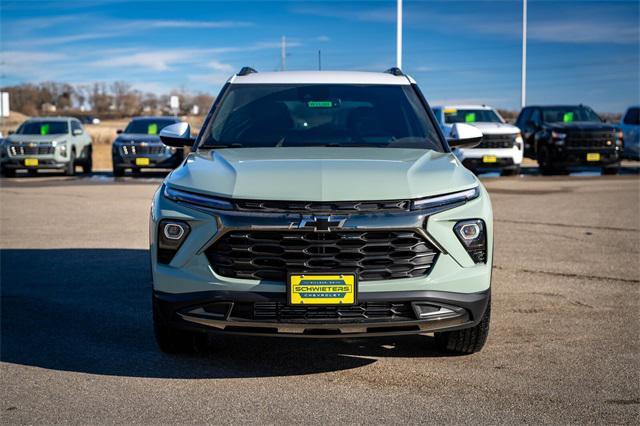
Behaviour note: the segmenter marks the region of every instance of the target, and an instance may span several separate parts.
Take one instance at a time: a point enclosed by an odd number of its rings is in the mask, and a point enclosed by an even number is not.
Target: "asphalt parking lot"
[[[342,341],[322,341],[267,339],[234,339],[223,349],[190,356],[167,356],[155,347],[151,329],[147,218],[150,199],[160,180],[157,176],[116,182],[107,175],[80,178],[44,177],[0,180],[1,391],[1,423],[408,423],[640,423],[640,177],[633,172],[619,176],[529,176],[484,180],[492,198],[496,223],[491,334],[485,350],[472,356],[452,357],[434,350],[431,336],[418,336]]]

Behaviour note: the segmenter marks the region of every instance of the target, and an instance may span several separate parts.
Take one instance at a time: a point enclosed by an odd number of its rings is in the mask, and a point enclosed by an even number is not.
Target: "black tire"
[[[612,167],[608,167],[602,168],[602,175],[616,175],[619,173],[620,169],[619,164],[618,166]]]
[[[153,320],[154,334],[156,342],[161,351],[170,354],[174,354],[186,352],[193,352],[194,346],[194,340],[192,334],[187,332],[181,331],[174,328],[162,321],[156,307],[156,303],[153,303]]]
[[[9,178],[17,176],[16,175],[16,171],[15,169],[11,169],[3,168],[1,171],[2,176],[5,177]]]
[[[71,150],[70,154],[70,158],[66,168],[65,171],[65,175],[70,176],[74,176],[75,174],[75,167],[76,163],[75,158],[75,151]]]
[[[517,167],[505,169],[501,170],[501,176],[516,176],[520,174],[520,166],[515,166]]]
[[[558,173],[558,169],[554,165],[552,161],[547,147],[543,145],[539,147],[536,156],[539,167],[540,173],[543,175],[553,175]]]
[[[490,317],[490,309],[491,303],[490,300],[485,312],[480,322],[475,326],[470,328],[447,332],[435,333],[436,346],[441,350],[456,354],[471,354],[479,351],[484,347],[489,333]]]
[[[120,177],[124,176],[125,172],[125,169],[120,167],[115,167],[114,165],[113,170],[113,176],[116,177]]]
[[[92,147],[89,147],[87,154],[87,157],[82,165],[82,169],[84,174],[88,174],[92,172],[92,164],[93,166],[92,157]]]

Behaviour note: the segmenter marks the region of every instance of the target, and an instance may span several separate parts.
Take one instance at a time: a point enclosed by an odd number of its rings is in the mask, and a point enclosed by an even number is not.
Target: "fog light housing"
[[[157,257],[159,263],[169,264],[182,244],[186,239],[190,231],[190,227],[186,222],[174,220],[161,220],[158,226],[158,246]]]
[[[487,257],[487,248],[485,224],[483,220],[477,219],[459,221],[454,227],[454,232],[472,259],[477,264],[482,263],[486,263]]]

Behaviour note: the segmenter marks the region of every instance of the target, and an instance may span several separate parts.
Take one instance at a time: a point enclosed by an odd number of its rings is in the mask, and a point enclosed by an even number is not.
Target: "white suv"
[[[472,148],[462,148],[455,151],[456,155],[465,166],[476,173],[481,170],[494,169],[499,169],[502,175],[515,175],[519,174],[523,156],[523,140],[519,128],[505,122],[498,112],[491,107],[483,105],[462,105],[458,106],[442,106],[434,107],[433,111],[445,135],[449,133],[453,124],[458,123],[470,124],[478,128],[483,134],[483,140],[479,146]]]

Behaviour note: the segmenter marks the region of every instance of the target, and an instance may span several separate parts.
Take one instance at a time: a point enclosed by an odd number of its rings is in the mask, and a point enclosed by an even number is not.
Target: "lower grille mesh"
[[[427,275],[437,256],[437,250],[417,233],[413,231],[348,231],[326,232],[300,231],[232,231],[224,235],[211,247],[205,252],[215,272],[220,275],[233,278],[262,279],[285,281],[288,272],[329,272],[356,273],[359,280],[369,281],[415,277]]]
[[[289,306],[283,303],[275,302],[259,302],[255,303],[236,303],[231,314],[235,318],[258,321],[271,321],[286,322],[322,320],[333,320],[339,322],[378,320],[392,321],[415,320],[415,316],[410,302],[370,302],[349,306],[330,307],[324,306]]]

